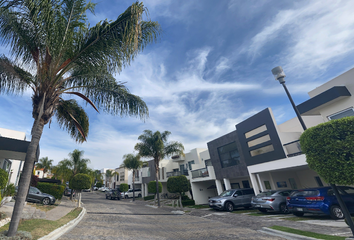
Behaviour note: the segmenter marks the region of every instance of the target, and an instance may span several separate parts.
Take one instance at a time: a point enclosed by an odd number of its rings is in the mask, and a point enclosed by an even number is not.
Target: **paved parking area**
[[[134,203],[129,200],[106,200],[103,194],[95,192],[93,193],[85,193],[82,200],[87,211],[87,213],[83,220],[71,231],[60,238],[61,240],[68,239],[155,239],[169,239],[173,240],[188,239],[201,239],[205,240],[218,239],[273,239],[278,240],[283,239],[262,233],[248,227],[242,226],[232,221],[227,223],[218,220],[216,221],[211,218],[189,215],[183,215],[173,214],[171,208],[161,208],[159,209],[147,207],[145,202],[141,201]]]

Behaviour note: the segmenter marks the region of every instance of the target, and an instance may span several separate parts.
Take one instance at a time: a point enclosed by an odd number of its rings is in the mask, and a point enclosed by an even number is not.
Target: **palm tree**
[[[141,157],[150,158],[154,159],[155,170],[156,188],[158,190],[159,163],[163,158],[176,154],[184,156],[184,151],[183,153],[184,148],[183,144],[179,142],[167,142],[168,137],[172,132],[166,131],[160,133],[159,131],[153,132],[149,130],[144,130],[144,133],[137,138],[141,141],[135,145],[135,148],[138,152]],[[160,207],[160,199],[159,195],[157,191],[158,207]]]
[[[113,170],[107,170],[105,174],[106,180],[107,183],[108,181],[108,185],[110,188],[110,185],[112,177],[116,176],[117,173]]]
[[[53,160],[49,160],[48,157],[44,157],[38,160],[40,161],[37,163],[36,164],[36,168],[43,169],[43,172],[44,174],[48,172],[48,170],[51,170],[52,168],[52,164]]]
[[[132,178],[133,184],[133,201],[135,201],[135,173],[142,167],[143,163],[144,162],[140,161],[140,155],[128,154],[127,154],[123,156],[124,162],[123,160],[124,168],[125,168],[129,170],[132,170],[133,174]]]
[[[0,41],[10,49],[10,57],[0,56],[0,93],[18,94],[28,90],[32,90],[32,116],[34,120],[31,132],[32,137],[26,156],[23,171],[21,175],[17,197],[9,229],[8,236],[12,236],[16,234],[21,214],[23,210],[37,150],[44,126],[52,121],[53,115],[57,118],[59,125],[68,132],[78,142],[85,142],[89,127],[88,117],[83,108],[73,99],[67,99],[64,95],[82,98],[96,110],[101,109],[106,112],[122,116],[135,116],[145,119],[148,115],[148,109],[145,103],[141,98],[130,93],[123,83],[116,82],[113,75],[129,64],[134,58],[148,44],[155,41],[160,32],[160,25],[156,22],[142,20],[146,9],[142,3],[135,2],[114,21],[101,21],[91,28],[86,13],[87,9],[94,13],[95,4],[81,0],[39,1],[33,0],[0,0]]]
[[[67,161],[63,161],[65,160],[58,162],[58,165],[57,165],[52,168],[52,172],[54,176],[57,179],[59,179],[63,182],[61,183],[65,183],[70,180],[72,173],[72,172],[68,165]]]

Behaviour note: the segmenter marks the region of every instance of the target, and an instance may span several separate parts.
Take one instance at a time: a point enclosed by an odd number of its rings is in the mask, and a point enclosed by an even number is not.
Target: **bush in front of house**
[[[148,195],[150,196],[145,196],[144,199],[145,201],[150,200],[152,200],[156,197],[153,195]]]
[[[41,192],[49,194],[53,196],[57,199],[61,199],[63,195],[65,189],[65,185],[59,185],[50,183],[38,182],[37,185],[37,187]]]
[[[5,188],[3,192],[3,196],[6,197],[10,197],[14,196],[15,192],[15,185],[11,183],[12,184],[8,184]]]
[[[182,205],[184,206],[188,206],[195,205],[195,201],[193,200],[182,200]]]
[[[4,189],[8,181],[8,174],[5,170],[1,169],[0,170],[0,189]]]

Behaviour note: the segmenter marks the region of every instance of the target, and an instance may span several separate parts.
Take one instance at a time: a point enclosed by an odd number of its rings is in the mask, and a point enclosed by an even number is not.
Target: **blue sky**
[[[208,142],[235,129],[235,125],[241,121],[268,107],[272,108],[277,122],[281,123],[296,116],[281,85],[275,81],[271,73],[272,68],[281,65],[287,75],[286,81],[296,105],[308,99],[307,92],[338,75],[352,68],[354,64],[354,1],[314,1],[261,1],[225,0],[221,1],[209,0],[198,1],[182,0],[149,0],[143,2],[149,11],[149,18],[160,23],[163,32],[156,44],[150,45],[126,68],[116,76],[117,80],[124,82],[131,92],[141,97],[148,105],[151,117],[144,122],[135,118],[122,118],[102,113],[98,114],[87,106],[90,120],[90,131],[87,142],[77,145],[65,131],[61,130],[55,121],[45,127],[41,142],[41,157],[47,156],[57,162],[68,157],[68,153],[76,149],[85,150],[85,157],[91,160],[90,167],[97,169],[118,167],[122,162],[122,155],[133,152],[138,137],[145,129],[171,132],[170,140],[183,142],[186,152],[196,147],[206,148]],[[28,140],[33,122],[31,115],[31,100],[29,92],[21,96],[0,95],[0,127],[26,132]],[[134,1],[101,0],[97,6],[95,15],[89,14],[91,26],[100,20],[109,19],[113,20]],[[0,53],[6,53],[6,48],[0,45]]]

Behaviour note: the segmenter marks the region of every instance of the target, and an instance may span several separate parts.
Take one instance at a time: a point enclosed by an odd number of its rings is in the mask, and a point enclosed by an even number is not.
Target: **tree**
[[[128,184],[124,183],[121,183],[119,187],[120,191],[124,193],[124,195],[126,191],[127,192],[129,188]]]
[[[130,93],[123,83],[116,82],[113,76],[132,61],[137,54],[143,50],[146,45],[155,41],[160,33],[160,25],[156,22],[142,20],[146,9],[142,3],[135,2],[114,21],[101,21],[94,26],[90,27],[86,13],[87,9],[93,13],[96,4],[82,0],[40,1],[29,0],[23,1],[9,0],[0,2],[0,34],[1,42],[10,49],[11,56],[0,56],[0,93],[11,94],[18,94],[32,89],[32,116],[34,120],[31,132],[32,137],[26,155],[24,167],[21,175],[17,197],[9,229],[8,236],[12,237],[16,234],[21,215],[23,210],[37,150],[44,126],[51,122],[52,118],[56,117],[60,126],[69,132],[70,136],[80,143],[85,141],[89,130],[89,123],[87,114],[75,99],[69,99],[63,95],[74,96],[82,99],[97,111],[102,110],[108,113],[123,116],[136,116],[144,120],[148,115],[148,109],[144,101],[139,97]]]
[[[179,195],[179,202],[181,207],[183,207],[182,202],[182,193],[188,192],[190,188],[189,186],[189,182],[186,176],[182,175],[180,176],[172,176],[168,178],[167,183],[167,190],[171,193],[178,193]]]
[[[124,168],[125,168],[129,170],[132,170],[133,176],[132,175],[133,187],[133,201],[135,201],[135,177],[136,171],[137,171],[142,167],[143,163],[144,162],[140,161],[140,157],[137,153],[136,155],[132,154],[127,154],[123,156],[124,162],[123,160]]]
[[[62,181],[62,183],[65,183],[70,180],[71,176],[72,176],[72,172],[70,168],[67,160],[63,160],[58,163],[58,165],[52,167],[52,172],[55,178]]]
[[[340,205],[340,209],[336,209],[337,212],[342,210],[354,236],[354,225],[346,205],[342,199],[335,184],[354,185],[354,150],[353,146],[354,138],[354,117],[347,117],[341,119],[329,121],[308,129],[301,135],[300,140],[301,149],[306,155],[306,157],[309,167],[317,172],[324,180],[330,184],[337,198]]]
[[[176,154],[180,155],[184,155],[184,147],[182,143],[176,142],[167,142],[168,137],[171,133],[169,131],[165,131],[161,133],[159,131],[153,132],[149,130],[145,130],[143,134],[137,138],[141,141],[135,145],[135,148],[138,152],[141,157],[149,158],[153,158],[154,160],[155,171],[156,189],[158,188],[159,164],[160,160],[166,157]],[[157,195],[158,207],[160,207],[160,198],[158,193]]]
[[[43,169],[43,172],[44,174],[48,172],[48,170],[51,170],[52,168],[52,164],[53,160],[49,160],[48,157],[44,157],[38,160],[40,161],[37,163],[36,164],[36,168],[41,169]]]
[[[82,189],[86,189],[90,188],[91,184],[91,177],[87,174],[79,173],[72,178],[69,184],[69,187],[79,192],[79,202],[78,207],[81,207],[81,193]]]
[[[1,190],[5,188],[8,181],[8,173],[4,170],[0,168],[0,190]]]
[[[108,187],[111,187],[111,181],[112,177],[116,176],[118,174],[113,170],[107,170],[105,174],[106,180],[107,183],[108,181]]]
[[[93,193],[93,187],[98,180],[99,182],[102,178],[102,175],[99,170],[95,170],[89,169],[88,168],[87,173],[91,178],[91,190]]]
[[[158,195],[156,189],[158,189],[158,194],[159,193],[163,192],[162,191],[162,183],[160,182],[159,181],[157,185],[156,182],[157,181],[150,181],[148,184],[148,193],[152,193],[155,194],[155,203],[156,205],[156,200],[159,194]],[[158,188],[157,187],[158,185]]]
[[[102,180],[99,180],[96,184],[97,189],[98,188],[100,188],[104,185],[103,184]]]

